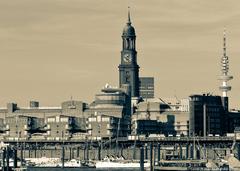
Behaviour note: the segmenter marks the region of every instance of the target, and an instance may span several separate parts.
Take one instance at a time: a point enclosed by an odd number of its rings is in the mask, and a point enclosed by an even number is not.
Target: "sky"
[[[153,76],[155,80],[155,97],[171,97],[186,98],[192,94],[212,93],[214,95],[222,95],[218,88],[220,84],[218,77],[220,73],[220,59],[222,55],[223,33],[225,27],[227,31],[227,51],[230,61],[230,69],[229,74],[235,78],[228,83],[233,87],[229,94],[231,108],[239,108],[240,86],[239,72],[240,54],[240,1],[236,0],[148,0],[134,0],[43,0],[39,1],[27,0],[14,0],[8,1],[0,0],[0,107],[5,107],[7,102],[16,102],[20,106],[28,106],[30,100],[36,100],[40,102],[40,106],[60,106],[61,102],[71,98],[89,103],[93,101],[95,94],[100,92],[101,88],[107,83],[114,86],[118,86],[118,66],[120,62],[120,54],[122,42],[121,37],[122,31],[127,21],[127,10],[130,5],[132,23],[136,30],[137,38],[138,63],[140,67],[140,76]]]

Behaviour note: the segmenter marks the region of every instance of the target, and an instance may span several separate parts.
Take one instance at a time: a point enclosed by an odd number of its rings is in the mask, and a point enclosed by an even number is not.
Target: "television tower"
[[[232,79],[233,79],[233,76],[229,75],[228,76],[229,66],[229,61],[228,57],[226,53],[226,30],[224,30],[223,37],[223,55],[221,59],[221,70],[222,74],[219,76],[219,80],[223,81],[222,82],[222,83],[219,87],[220,91],[222,91],[222,97],[227,97],[227,92],[231,90],[231,86],[227,85],[227,82]]]

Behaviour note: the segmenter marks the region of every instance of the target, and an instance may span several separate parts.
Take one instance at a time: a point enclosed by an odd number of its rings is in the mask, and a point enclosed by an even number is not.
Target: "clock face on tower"
[[[127,54],[124,54],[123,58],[124,62],[129,63],[131,63],[132,60],[131,55]]]

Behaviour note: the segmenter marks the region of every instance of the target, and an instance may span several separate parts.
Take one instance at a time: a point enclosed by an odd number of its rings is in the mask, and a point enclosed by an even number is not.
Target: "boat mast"
[[[118,125],[116,139],[116,154],[119,154],[118,145],[118,140],[120,127],[120,121],[121,121],[119,117],[118,121]]]

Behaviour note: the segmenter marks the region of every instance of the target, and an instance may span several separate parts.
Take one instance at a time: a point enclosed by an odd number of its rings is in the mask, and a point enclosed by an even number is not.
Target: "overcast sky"
[[[42,106],[59,106],[62,101],[69,100],[72,95],[74,99],[90,102],[94,99],[94,95],[107,83],[118,86],[118,66],[120,62],[121,40],[122,30],[127,20],[127,6],[131,6],[132,22],[136,30],[137,40],[138,61],[141,76],[155,76],[155,91],[156,97],[172,97],[185,98],[192,94],[208,92],[218,95],[222,94],[218,89],[220,82],[216,79],[220,73],[220,59],[222,55],[222,37],[225,26],[227,30],[227,53],[230,59],[230,73],[235,78],[228,83],[232,86],[232,90],[229,94],[231,107],[239,108],[240,86],[239,72],[240,56],[240,1],[224,0],[140,0],[134,1],[118,0],[41,0],[37,1],[29,0],[0,0],[0,106],[6,106],[7,102],[16,102],[21,106],[27,106],[30,100],[38,100]]]

